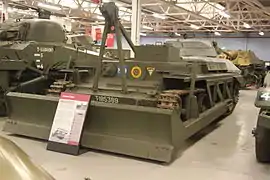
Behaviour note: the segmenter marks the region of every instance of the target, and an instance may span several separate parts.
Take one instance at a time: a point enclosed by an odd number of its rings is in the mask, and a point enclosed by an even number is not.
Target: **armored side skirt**
[[[170,110],[155,108],[116,104],[109,104],[92,102],[88,112],[84,127],[82,139],[82,146],[126,155],[165,162],[172,162],[177,156],[178,151],[185,140],[206,126],[220,116],[226,113],[228,101],[225,101],[218,104],[201,114],[199,118],[183,123],[180,118],[180,112]],[[15,93],[8,93],[8,99],[10,106],[10,116],[4,126],[4,131],[16,134],[48,140],[50,131],[59,98],[38,95]]]

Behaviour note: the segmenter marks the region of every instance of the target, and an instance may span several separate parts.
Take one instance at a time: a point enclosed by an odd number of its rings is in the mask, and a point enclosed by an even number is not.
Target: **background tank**
[[[219,53],[218,57],[223,58],[225,58],[231,61],[240,69],[245,81],[245,87],[254,86],[258,88],[262,86],[263,84],[264,78],[266,74],[265,62],[257,57],[254,52],[250,50],[248,51],[239,50],[237,51],[230,50],[226,51],[220,50],[220,55]]]
[[[264,85],[264,87],[259,89],[255,100],[255,106],[259,108],[260,108],[260,110],[258,114],[257,123],[255,128],[252,132],[255,138],[255,152],[256,158],[258,162],[266,163],[270,163],[270,145],[269,147],[270,139],[270,100],[270,73],[268,72],[265,78]]]
[[[21,84],[34,79],[37,81],[43,81],[47,78],[48,79],[53,78],[50,76],[63,76],[67,73],[73,73],[71,72],[65,72],[54,74],[48,72],[57,71],[63,69],[68,69],[75,64],[76,60],[76,66],[84,65],[88,63],[88,65],[95,61],[97,58],[98,53],[93,51],[77,49],[73,47],[68,47],[66,44],[66,36],[64,30],[60,24],[49,20],[41,19],[31,19],[29,20],[23,20],[18,22],[6,23],[0,24],[0,88],[2,93],[12,90]],[[24,87],[20,87],[23,92],[34,92],[40,94],[44,93],[42,90],[44,86],[48,87],[48,84],[41,84],[45,86],[31,85],[33,83],[26,83]],[[3,114],[5,112],[5,104],[6,103],[1,103],[2,108],[0,108]],[[3,102],[3,96],[1,101]]]

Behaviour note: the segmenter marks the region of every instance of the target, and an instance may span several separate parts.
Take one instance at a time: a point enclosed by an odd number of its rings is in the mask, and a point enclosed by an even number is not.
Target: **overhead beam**
[[[217,25],[218,26],[231,30],[235,31],[237,30],[231,27],[220,23],[212,19],[207,18],[201,15],[194,13],[196,12],[191,11],[179,6],[175,5],[176,4],[170,1],[162,0],[159,0],[167,4],[172,5],[176,8],[180,10],[184,11],[188,13],[192,16],[196,18],[205,20]]]

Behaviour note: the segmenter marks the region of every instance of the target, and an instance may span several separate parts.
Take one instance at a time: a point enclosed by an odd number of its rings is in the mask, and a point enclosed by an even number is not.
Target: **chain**
[[[181,96],[189,93],[189,90],[166,90],[161,93],[158,98],[158,103],[157,107],[164,109],[181,109],[182,105],[182,101]]]
[[[188,95],[190,92],[190,90],[165,90],[167,91],[163,91],[158,97],[158,101],[157,106],[158,108],[167,109],[181,109],[182,107],[182,100],[184,95]],[[195,94],[200,93],[205,91],[202,89],[198,89],[194,91]]]
[[[51,86],[50,84],[50,89],[48,89],[48,93],[49,93],[53,95],[58,95],[62,92],[72,88],[76,86],[75,85],[72,81],[59,80],[55,81]]]

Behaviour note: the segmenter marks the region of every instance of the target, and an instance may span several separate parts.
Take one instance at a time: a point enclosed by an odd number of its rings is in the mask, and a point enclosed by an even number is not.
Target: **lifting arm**
[[[135,47],[128,35],[123,26],[120,22],[119,20],[119,16],[118,12],[119,12],[118,8],[113,1],[108,3],[104,3],[100,8],[100,10],[105,19],[105,25],[102,38],[102,43],[100,49],[99,59],[99,63],[96,69],[93,86],[93,90],[96,91],[98,90],[98,83],[101,72],[102,62],[105,50],[105,45],[107,38],[107,34],[110,33],[115,33],[117,42],[117,47],[119,60],[120,64],[120,68],[122,83],[122,89],[123,93],[128,93],[126,79],[125,67],[124,69],[125,62],[123,56],[122,49],[121,32],[124,37],[135,54],[136,54],[135,49]]]

